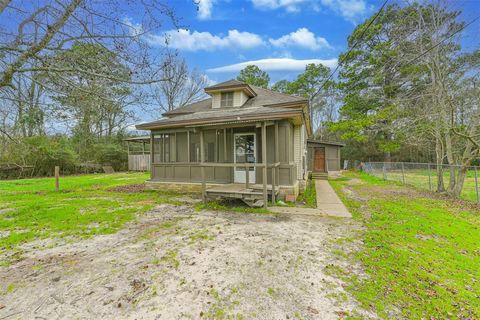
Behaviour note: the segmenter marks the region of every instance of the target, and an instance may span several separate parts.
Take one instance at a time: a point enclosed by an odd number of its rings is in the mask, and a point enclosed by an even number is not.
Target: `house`
[[[210,98],[164,113],[161,120],[137,125],[138,130],[150,130],[151,149],[151,179],[146,182],[147,187],[154,189],[172,188],[184,190],[202,190],[203,199],[224,197],[238,198],[253,206],[266,206],[269,196],[274,203],[276,199],[289,195],[296,197],[304,185],[307,175],[306,161],[307,139],[312,133],[308,101],[303,98],[287,95],[251,85],[235,80],[230,80],[204,89]]]

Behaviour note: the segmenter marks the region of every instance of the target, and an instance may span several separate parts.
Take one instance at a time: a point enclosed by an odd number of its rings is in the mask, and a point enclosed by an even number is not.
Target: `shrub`
[[[102,165],[109,165],[113,167],[115,171],[125,170],[127,162],[127,154],[124,148],[121,144],[111,143],[98,143],[94,145],[94,152],[95,162]]]

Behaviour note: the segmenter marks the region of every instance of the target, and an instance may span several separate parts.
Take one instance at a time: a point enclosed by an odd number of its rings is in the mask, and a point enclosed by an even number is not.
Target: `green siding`
[[[199,131],[190,130],[190,157],[188,153],[188,144],[187,129],[170,132],[164,132],[165,142],[165,146],[168,150],[169,157],[163,154],[164,140],[155,138],[154,155],[154,161],[152,173],[152,180],[178,182],[201,182],[201,170],[198,162],[200,161],[199,146],[200,139]],[[251,132],[256,133],[257,162],[262,163],[262,149],[261,127],[251,126],[222,129],[209,129],[204,131],[205,149],[205,161],[233,163],[233,134]],[[278,125],[279,137],[279,177],[275,180],[282,185],[293,185],[296,179],[296,168],[293,162],[293,127],[289,121],[280,121]],[[212,183],[233,183],[233,168],[217,167],[205,167],[206,181]],[[267,163],[275,163],[275,127],[272,125],[267,127]],[[256,168],[256,183],[262,183],[262,168]],[[272,170],[268,168],[267,173],[267,183],[271,183]],[[224,149],[226,147],[226,159]]]

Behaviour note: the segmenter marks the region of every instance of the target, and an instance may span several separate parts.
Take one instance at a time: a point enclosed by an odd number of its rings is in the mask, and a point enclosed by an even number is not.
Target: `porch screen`
[[[193,131],[190,135],[190,162],[200,162],[200,138],[198,133],[193,133]]]
[[[154,163],[171,162],[175,161],[173,153],[175,145],[175,134],[154,134]]]

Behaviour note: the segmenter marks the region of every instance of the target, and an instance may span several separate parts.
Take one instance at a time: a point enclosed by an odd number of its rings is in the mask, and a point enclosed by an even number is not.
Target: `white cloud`
[[[354,22],[360,17],[364,17],[369,9],[367,6],[366,0],[250,0],[255,8],[262,10],[271,10],[284,9],[288,12],[300,12],[303,4],[305,6],[316,11],[321,11],[322,7],[326,8],[344,17],[346,20]]]
[[[214,68],[208,69],[207,72],[216,73],[234,72],[238,72],[244,68],[249,65],[256,65],[261,69],[265,71],[304,71],[306,64],[322,64],[330,68],[334,68],[337,64],[337,60],[336,58],[324,60],[322,59],[313,59],[299,60],[288,58],[269,58],[265,59],[255,60]]]
[[[205,20],[211,18],[213,4],[214,2],[214,0],[197,0],[198,6],[198,18],[201,20]]]
[[[270,38],[269,41],[273,46],[280,47],[299,47],[314,50],[318,50],[324,48],[330,48],[331,46],[325,38],[321,37],[316,37],[315,34],[310,31],[306,28],[299,28],[298,30],[289,34],[283,36],[277,39]]]
[[[127,26],[129,34],[132,36],[137,37],[141,36],[144,32],[143,27],[142,25],[138,23],[134,23],[132,19],[130,17],[126,17],[123,19],[123,23],[126,27]]]
[[[355,22],[358,18],[366,15],[368,10],[365,0],[321,0],[322,5],[341,15],[349,21]]]
[[[259,34],[247,32],[242,32],[235,29],[229,30],[227,36],[215,35],[208,32],[191,31],[186,29],[172,30],[168,31],[163,35],[155,35],[149,34],[144,36],[151,45],[167,46],[171,48],[187,51],[214,51],[222,49],[229,49],[236,50],[241,49],[246,50],[256,48],[268,44],[280,48],[290,48],[294,47],[313,50],[317,50],[331,47],[325,38],[317,36],[306,28],[300,28],[296,31],[282,36],[276,39],[270,38],[267,43]]]
[[[191,51],[197,51],[201,50],[208,51],[214,51],[220,49],[230,48],[235,49],[251,49],[263,45],[264,42],[260,36],[256,34],[247,32],[241,32],[237,30],[229,30],[228,35],[224,36],[213,35],[209,32],[190,31],[185,29],[180,29],[178,30],[171,30],[166,32],[165,36],[151,35],[147,38],[149,42],[154,45],[165,45],[165,41],[169,47],[182,50]]]
[[[285,8],[286,11],[291,12],[297,12],[301,11],[299,6],[301,3],[308,2],[308,0],[251,0],[252,3],[255,8],[263,10],[272,10],[281,8]]]

